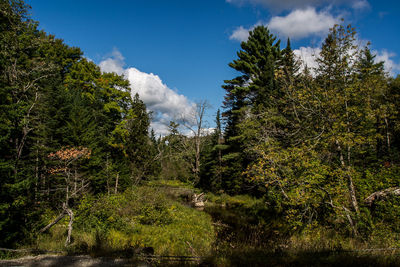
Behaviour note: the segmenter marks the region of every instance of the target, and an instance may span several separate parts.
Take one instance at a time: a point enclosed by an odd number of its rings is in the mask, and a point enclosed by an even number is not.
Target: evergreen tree
[[[129,163],[130,169],[130,179],[129,184],[138,184],[143,179],[152,174],[152,162],[153,160],[151,150],[151,141],[148,134],[148,130],[150,125],[150,118],[148,113],[147,113],[145,104],[139,99],[139,95],[135,93],[131,106],[126,115],[113,132],[112,146],[121,149],[126,158]]]
[[[24,235],[31,225],[31,218],[38,215],[34,212],[30,212],[34,206],[35,191],[31,190],[35,181],[37,170],[37,163],[30,158],[34,133],[35,111],[43,92],[43,81],[55,73],[56,69],[52,63],[42,53],[42,48],[51,42],[48,37],[37,30],[37,23],[31,20],[28,15],[29,7],[22,1],[1,1],[0,6],[0,97],[0,150],[1,156],[0,173],[1,177],[0,186],[0,244],[4,245],[11,244]],[[30,223],[20,223],[25,221]]]
[[[206,138],[203,155],[204,153],[203,159],[200,184],[198,185],[201,187],[211,191],[216,192],[222,189],[223,159],[222,161],[223,150],[226,149],[226,145],[224,145],[224,141],[223,137],[220,110],[218,109],[215,121],[216,127],[212,134],[203,138]]]
[[[263,109],[272,107],[276,104],[275,100],[279,94],[275,79],[275,72],[278,67],[278,63],[280,59],[280,43],[269,31],[265,26],[259,26],[250,32],[248,40],[241,44],[242,50],[237,53],[238,59],[229,64],[230,67],[243,74],[231,80],[226,80],[222,87],[227,91],[224,104],[226,121],[225,138],[228,148],[224,156],[224,160],[229,167],[224,174],[224,187],[232,192],[239,192],[243,190],[243,178],[241,174],[242,170],[245,169],[251,159],[243,152],[246,150],[244,146],[252,138],[254,134],[250,132],[246,132],[249,128],[241,126],[244,120],[251,114],[261,113]],[[253,127],[249,129],[256,131]]]

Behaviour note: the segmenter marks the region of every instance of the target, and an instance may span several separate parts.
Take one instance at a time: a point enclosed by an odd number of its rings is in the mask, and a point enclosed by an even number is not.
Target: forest
[[[331,28],[322,45],[315,68],[309,67],[293,53],[289,39],[282,42],[264,26],[256,26],[228,65],[240,75],[221,82],[226,97],[215,117],[215,129],[209,133],[204,128],[204,113],[207,108],[207,101],[197,103],[192,120],[170,121],[168,136],[157,136],[150,127],[152,116],[138,94],[133,94],[128,80],[114,73],[105,73],[94,63],[86,58],[80,48],[73,47],[37,28],[39,24],[30,17],[30,7],[21,0],[7,0],[0,3],[0,248],[40,251],[60,251],[66,254],[133,258],[151,255],[153,264],[167,265],[162,256],[184,256],[195,260],[186,264],[204,263],[213,266],[254,266],[295,264],[307,266],[317,257],[323,266],[340,262],[346,264],[388,265],[398,262],[397,250],[400,245],[400,76],[392,77],[385,71],[383,62],[377,62],[369,44],[359,45],[355,28],[344,23]],[[0,258],[19,257],[20,253],[1,250]],[[195,209],[191,203],[197,196],[202,201],[201,209]],[[371,253],[373,249],[382,249],[378,254]]]

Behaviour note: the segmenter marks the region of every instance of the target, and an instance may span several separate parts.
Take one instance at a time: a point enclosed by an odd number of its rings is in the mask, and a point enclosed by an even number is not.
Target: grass
[[[281,229],[271,220],[265,220],[268,216],[263,200],[245,196],[236,196],[207,194],[206,212],[199,211],[182,204],[186,196],[198,191],[192,187],[178,181],[154,181],[146,185],[111,196],[89,197],[82,200],[79,208],[75,210],[76,218],[73,234],[73,243],[66,250],[64,246],[66,231],[67,219],[62,220],[47,233],[39,236],[33,247],[43,250],[64,251],[70,254],[89,254],[93,256],[132,257],[144,252],[162,255],[204,256],[202,264],[209,266],[384,266],[400,266],[400,250],[364,250],[370,248],[400,248],[399,236],[386,229],[376,228],[368,239],[344,237],[328,226],[311,225],[302,231],[288,234],[274,234],[275,229]],[[199,262],[175,262],[159,260],[152,263],[156,265],[197,265]],[[50,212],[43,217],[50,221],[57,215]]]
[[[90,197],[83,199],[81,205],[75,212],[76,216],[73,233],[73,243],[68,247],[67,252],[72,253],[88,253],[95,256],[131,256],[147,249],[157,255],[175,255],[194,256],[207,255],[211,252],[212,246],[215,241],[215,234],[211,216],[206,213],[195,210],[167,197],[166,193],[154,187],[144,186],[115,195],[108,196],[104,195],[98,198]],[[66,251],[64,247],[67,220],[63,219],[47,233],[39,236],[36,241],[35,247],[44,250]],[[48,216],[50,222],[52,216]]]

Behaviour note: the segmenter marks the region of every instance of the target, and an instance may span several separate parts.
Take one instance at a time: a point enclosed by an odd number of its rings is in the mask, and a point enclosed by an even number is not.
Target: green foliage
[[[138,251],[145,247],[152,247],[156,255],[206,255],[210,252],[215,236],[210,216],[185,206],[168,198],[158,187],[142,187],[130,189],[121,194],[107,195],[96,197],[88,195],[82,200],[76,212],[74,242],[70,250],[82,253],[105,254],[111,254],[132,249]],[[49,234],[38,237],[37,246],[48,249],[52,248],[56,242],[62,243],[67,221],[58,224]]]
[[[170,223],[170,217],[168,203],[167,199],[163,196],[157,196],[153,189],[144,187],[140,187],[133,190],[129,190],[122,194],[108,196],[104,196],[99,199],[97,199],[90,197],[83,199],[79,207],[78,212],[80,220],[76,223],[83,226],[82,227],[90,229],[94,229],[98,228],[104,231],[108,231],[110,229],[122,230],[129,227],[129,223],[133,223],[163,225]],[[131,217],[132,222],[127,222],[122,219],[125,217]]]
[[[189,183],[189,182],[193,181],[193,175],[191,163],[192,162],[193,150],[189,148],[190,139],[179,132],[179,127],[180,125],[172,121],[171,120],[169,127],[170,134],[166,136],[159,139],[157,146],[157,150],[159,151],[159,155],[158,155],[161,167],[160,174],[162,179],[168,179],[173,180],[177,179],[183,182]]]
[[[57,210],[64,201],[68,191],[74,199],[65,201],[72,206],[79,204],[79,197],[89,190],[96,193],[114,191],[124,189],[140,180],[145,176],[152,175],[155,169],[153,161],[155,152],[148,136],[149,116],[143,103],[138,97],[131,99],[129,83],[126,79],[113,73],[102,73],[99,67],[83,58],[80,49],[67,46],[60,40],[37,29],[38,24],[29,17],[29,7],[19,0],[1,1],[0,38],[0,100],[0,174],[2,178],[0,184],[0,244],[11,246],[16,242],[32,236],[29,232],[36,230],[39,215],[47,208]],[[64,182],[65,175],[61,174],[62,170],[54,171],[59,164],[48,156],[66,148],[85,147],[92,152],[90,158],[80,163],[68,162],[68,173],[75,169],[73,187]],[[115,140],[123,129],[123,148]],[[121,129],[129,124],[128,128]]]
[[[265,26],[259,26],[250,31],[249,39],[241,44],[242,50],[237,53],[238,59],[229,64],[230,67],[241,73],[241,75],[231,80],[226,80],[224,85],[222,86],[227,92],[224,103],[225,111],[223,115],[226,119],[225,137],[227,148],[224,152],[222,157],[223,165],[228,167],[223,169],[224,173],[224,178],[222,183],[222,187],[229,192],[235,193],[244,191],[245,181],[242,177],[241,172],[251,160],[250,156],[246,154],[245,146],[248,141],[250,129],[240,127],[243,121],[251,113],[263,108],[275,105],[273,99],[277,93],[276,83],[274,78],[280,56],[279,40],[278,42]]]
[[[399,196],[389,195],[369,205],[364,200],[375,192],[389,188],[398,188],[400,173],[400,77],[390,78],[368,47],[359,48],[355,30],[351,26],[335,25],[324,40],[315,69],[301,68],[301,60],[296,58],[288,40],[286,48],[280,49],[280,42],[263,26],[255,27],[229,66],[241,75],[225,81],[224,122],[219,111],[216,117],[216,128],[212,135],[189,137],[179,133],[179,124],[171,122],[169,135],[157,139],[153,131],[149,134],[151,116],[137,94],[132,98],[128,81],[115,73],[103,73],[97,65],[85,59],[79,48],[69,47],[61,40],[38,30],[38,23],[29,18],[29,7],[21,0],[0,1],[0,246],[14,246],[25,241],[37,240],[35,247],[61,250],[68,222],[66,217],[45,234],[35,234],[59,214],[62,204],[76,213],[71,251],[97,253],[108,251],[129,251],[142,247],[153,247],[156,254],[208,255],[212,246],[228,253],[231,246],[241,247],[241,240],[253,249],[279,241],[275,248],[290,247],[297,250],[353,249],[352,241],[361,246],[399,246],[400,223]],[[216,221],[227,222],[228,228],[218,227],[218,236],[227,235],[223,242],[217,241],[210,216],[177,203],[200,191],[193,184],[218,195],[208,194],[208,211]],[[226,194],[246,193],[250,195],[231,196]],[[146,186],[141,186],[145,180],[154,180]],[[88,152],[83,157],[80,150]],[[65,155],[57,158],[57,152]]]

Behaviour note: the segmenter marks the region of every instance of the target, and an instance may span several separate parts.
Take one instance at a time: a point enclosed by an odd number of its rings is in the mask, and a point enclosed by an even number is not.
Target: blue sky
[[[85,56],[101,66],[104,70],[115,71],[126,76],[156,117],[153,126],[160,133],[166,130],[163,125],[171,119],[178,119],[183,113],[190,113],[192,103],[207,99],[212,106],[208,113],[209,126],[212,127],[216,111],[221,105],[225,91],[221,87],[224,80],[233,78],[236,74],[227,64],[236,58],[236,53],[240,48],[240,41],[245,40],[247,31],[258,24],[268,25],[273,33],[279,36],[285,45],[288,34],[296,53],[312,66],[311,54],[317,52],[328,29],[341,18],[355,26],[361,42],[370,41],[378,59],[387,61],[387,71],[394,75],[400,73],[400,18],[400,5],[398,1],[380,0],[235,0],[142,0],[138,1],[118,0],[111,1],[97,0],[60,0],[54,1],[26,0],[32,7],[32,17],[40,22],[40,28],[64,40],[68,45],[80,47]]]

